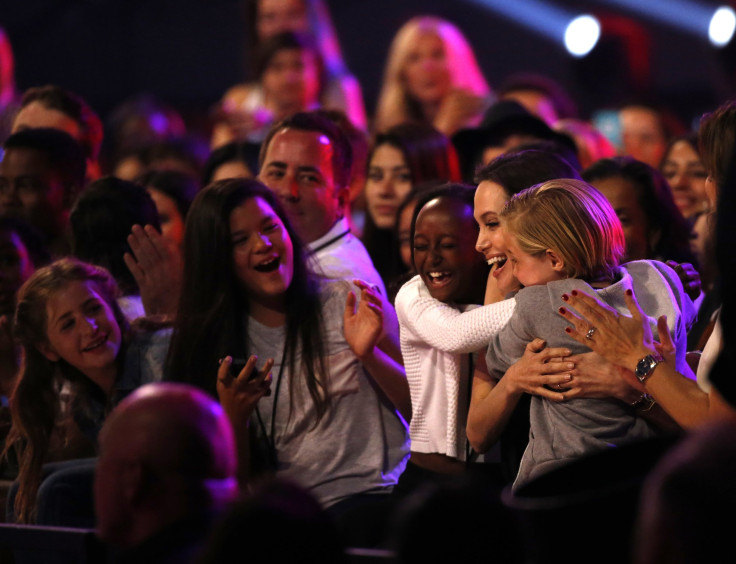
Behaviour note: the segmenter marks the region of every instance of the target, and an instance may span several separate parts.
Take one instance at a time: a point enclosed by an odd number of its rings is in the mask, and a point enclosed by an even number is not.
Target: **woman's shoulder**
[[[679,297],[685,294],[682,282],[675,270],[665,263],[658,260],[639,260],[622,264],[619,268],[622,278],[630,277],[634,283],[644,286],[650,291],[658,291],[665,290],[673,292]]]

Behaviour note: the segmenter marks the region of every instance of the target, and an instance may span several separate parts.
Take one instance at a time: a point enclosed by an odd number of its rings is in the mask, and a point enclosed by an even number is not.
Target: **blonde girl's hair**
[[[564,260],[564,274],[570,278],[578,278],[588,281],[612,279],[614,270],[620,262],[625,252],[625,241],[622,226],[610,203],[597,189],[583,181],[572,179],[556,179],[533,186],[514,195],[507,203],[500,216],[505,229],[516,237],[520,248],[525,252],[534,255],[543,254],[548,248],[554,251]]]
[[[416,103],[411,100],[406,90],[403,74],[410,52],[422,34],[433,34],[440,39],[444,47],[445,55],[453,87],[465,89],[478,96],[489,96],[491,90],[478,64],[472,48],[460,30],[450,22],[433,16],[418,16],[411,19],[402,26],[395,35],[390,47],[376,109],[375,132],[382,132],[395,125],[408,121],[424,121]]]
[[[20,375],[10,400],[12,423],[5,445],[3,455],[7,457],[12,449],[17,457],[19,469],[19,487],[14,504],[16,516],[19,522],[32,522],[35,517],[35,501],[41,479],[42,467],[46,460],[52,436],[60,420],[60,388],[63,381],[69,382],[82,394],[87,386],[87,380],[78,370],[62,360],[54,362],[44,357],[39,347],[48,342],[47,329],[47,303],[52,296],[74,281],[92,282],[96,290],[112,310],[126,343],[129,337],[129,325],[116,300],[119,294],[117,285],[107,270],[72,258],[62,258],[36,271],[19,289],[14,324],[14,334],[24,348],[24,360]]]

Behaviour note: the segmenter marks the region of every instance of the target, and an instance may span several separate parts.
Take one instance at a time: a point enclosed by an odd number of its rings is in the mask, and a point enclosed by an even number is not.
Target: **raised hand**
[[[462,128],[467,126],[473,118],[481,116],[488,105],[488,98],[480,96],[463,89],[454,89],[444,98],[434,121],[434,126],[440,131],[450,136]]]
[[[374,287],[360,280],[353,281],[361,290],[360,301],[356,310],[357,295],[352,291],[348,293],[344,313],[344,337],[354,353],[359,359],[363,359],[371,353],[381,337],[383,329],[383,319],[382,300]]]
[[[634,369],[639,359],[656,351],[649,318],[641,309],[631,289],[625,291],[625,300],[631,316],[622,315],[609,306],[580,291],[576,290],[562,296],[563,301],[576,310],[578,315],[563,306],[558,312],[573,325],[564,330],[577,341],[591,349],[613,364],[630,370]]]
[[[124,257],[125,263],[137,282],[144,307],[147,315],[159,314],[169,316],[173,318],[176,314],[181,290],[182,272],[182,261],[179,249],[169,242],[151,225],[141,226],[135,225],[127,239],[133,254],[125,253]]]

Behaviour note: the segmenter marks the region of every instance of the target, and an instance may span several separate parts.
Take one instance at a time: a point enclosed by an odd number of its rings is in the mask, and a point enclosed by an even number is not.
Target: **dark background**
[[[688,123],[735,94],[733,48],[715,49],[703,38],[627,10],[596,1],[555,0],[555,5],[576,12],[589,12],[611,21],[623,22],[624,34],[605,36],[588,58],[574,59],[566,53],[563,46],[468,0],[328,0],[348,66],[362,84],[367,110],[373,111],[389,43],[396,30],[409,18],[420,13],[432,14],[452,20],[467,36],[492,87],[515,71],[537,71],[554,77],[572,94],[585,118],[595,108],[611,106],[633,96],[645,96],[666,105]],[[1,0],[0,23],[9,35],[15,54],[18,89],[55,82],[83,95],[105,120],[111,109],[128,97],[141,92],[149,92],[180,109],[193,129],[207,129],[207,112],[229,86],[249,77],[243,8],[238,0]],[[650,69],[636,79],[633,67]],[[701,1],[696,4],[716,7],[714,3]]]

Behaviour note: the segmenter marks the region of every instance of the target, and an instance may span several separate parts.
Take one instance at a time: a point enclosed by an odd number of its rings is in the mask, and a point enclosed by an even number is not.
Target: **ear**
[[[36,346],[37,350],[45,357],[52,362],[58,362],[61,358],[52,346],[48,343],[43,343]]]
[[[718,192],[718,188],[714,178],[710,175],[708,175],[705,182],[705,191],[709,206],[711,210],[715,209],[717,202]]]
[[[565,266],[564,259],[553,250],[548,248],[545,253],[545,256],[550,263],[551,267],[556,271],[564,274],[565,270]]]
[[[342,218],[350,197],[349,190],[348,186],[341,187],[335,186],[335,198],[337,199],[338,207],[338,217]]]

